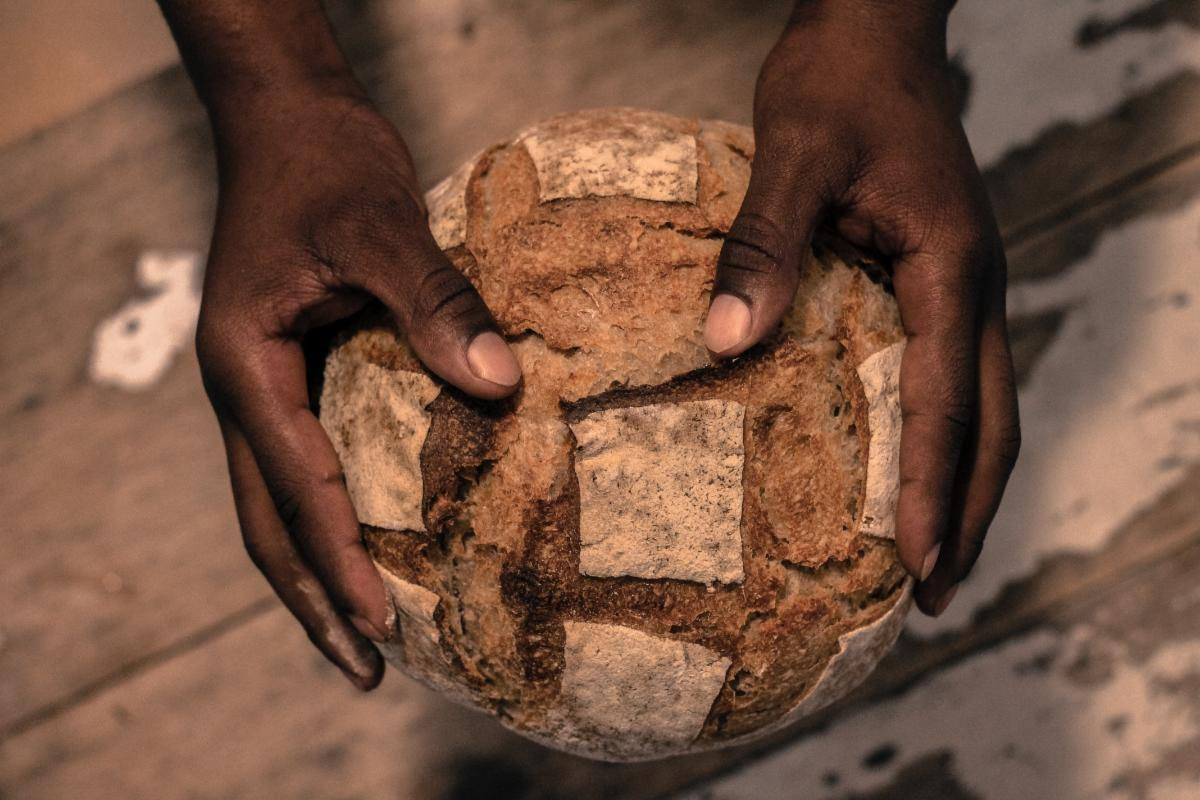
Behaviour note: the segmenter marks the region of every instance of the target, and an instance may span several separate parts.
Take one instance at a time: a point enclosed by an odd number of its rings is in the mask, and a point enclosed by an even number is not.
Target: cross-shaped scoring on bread
[[[547,744],[602,759],[631,760],[711,748],[763,733],[835,699],[861,680],[896,637],[908,605],[908,584],[890,543],[899,419],[895,394],[902,337],[893,300],[878,282],[826,249],[805,269],[794,310],[773,340],[729,365],[710,365],[698,334],[717,253],[744,191],[754,143],[745,127],[612,109],[559,116],[475,157],[428,195],[431,229],[451,259],[477,286],[522,361],[526,381],[515,400],[485,404],[433,383],[385,320],[367,320],[344,336],[327,360],[320,415],[339,452],[369,545],[395,602],[402,635],[384,654],[414,676]]]

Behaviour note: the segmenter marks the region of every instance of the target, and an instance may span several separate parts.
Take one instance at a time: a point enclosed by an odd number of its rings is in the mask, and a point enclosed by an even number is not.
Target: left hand
[[[818,224],[829,224],[852,243],[892,258],[896,298],[908,340],[900,376],[902,428],[896,543],[901,563],[919,580],[915,600],[925,614],[940,615],[976,560],[1017,455],[1020,438],[1014,375],[1005,318],[1006,264],[997,226],[958,117],[945,51],[946,3],[857,0],[803,1],[761,70],[755,96],[754,123],[757,144],[747,196],[723,246],[704,334],[707,347],[718,357],[736,356],[770,333],[790,306]]]

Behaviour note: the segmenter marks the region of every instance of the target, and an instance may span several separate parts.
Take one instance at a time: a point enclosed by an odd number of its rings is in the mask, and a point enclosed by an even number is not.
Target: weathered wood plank
[[[139,158],[129,153],[77,181],[65,192],[15,223],[0,222],[0,274],[9,288],[0,299],[8,333],[0,347],[5,376],[0,395],[5,423],[0,442],[6,455],[6,491],[0,500],[6,553],[20,555],[0,563],[0,602],[4,643],[0,648],[0,728],[198,625],[231,614],[266,591],[239,554],[219,438],[199,383],[194,358],[180,359],[153,392],[130,394],[89,383],[86,370],[95,326],[133,294],[131,269],[137,254],[147,247],[202,248],[212,210],[207,144],[196,128],[196,137],[169,139]]]
[[[88,385],[45,402],[35,402],[6,428],[5,554],[0,579],[0,675],[0,731],[25,716],[202,625],[234,613],[268,593],[265,583],[255,576],[240,547],[215,420],[204,406],[195,365],[184,363],[151,394],[128,395]]]
[[[463,713],[408,682],[391,677],[376,696],[358,696],[331,667],[324,664],[282,609],[277,607],[208,646],[142,674],[78,707],[62,719],[4,743],[4,796],[43,797],[85,796],[92,797],[418,797],[419,783],[432,775],[428,768],[451,741],[472,738],[494,743],[506,737],[486,726],[464,724]]]

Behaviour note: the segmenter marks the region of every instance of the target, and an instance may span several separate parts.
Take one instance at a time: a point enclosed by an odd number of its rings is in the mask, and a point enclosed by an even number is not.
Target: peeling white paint
[[[995,162],[1011,148],[1032,142],[1039,134],[1057,123],[1080,123],[1100,118],[1125,100],[1182,71],[1200,71],[1200,32],[1176,22],[1151,30],[1121,30],[1085,48],[1077,44],[1078,31],[1090,22],[1112,23],[1152,4],[1146,0],[972,0],[960,3],[951,16],[948,35],[949,50],[959,58],[971,77],[971,94],[963,122],[977,160],[985,166]]]
[[[904,695],[844,718],[820,735],[809,737],[690,796],[694,800],[734,800],[785,797],[841,797],[882,789],[917,759],[943,753],[952,753],[952,770],[964,788],[987,800],[1027,800],[1031,798],[1131,798],[1118,779],[1124,773],[1158,768],[1173,749],[1200,745],[1200,707],[1195,698],[1171,686],[1183,676],[1200,677],[1200,638],[1170,643],[1141,664],[1133,660],[1123,646],[1080,625],[1066,634],[1038,632],[971,658],[926,680]],[[1175,776],[1158,784],[1164,798],[1199,795],[1174,793],[1187,780]]]
[[[1200,199],[1172,214],[1144,218],[1104,234],[1091,255],[1054,279],[1012,286],[1009,299],[1010,317],[1063,308],[1067,314],[1055,338],[1040,357],[1020,395],[1024,446],[982,557],[942,618],[910,617],[910,629],[922,635],[967,624],[973,611],[984,605],[1008,582],[1031,574],[1046,557],[1059,553],[1091,553],[1103,548],[1116,531],[1178,481],[1190,465],[1200,460],[1200,291],[1196,280],[1200,254]]]
[[[163,376],[175,355],[184,347],[194,331],[200,307],[201,256],[194,252],[165,252],[147,251],[139,257],[136,268],[137,287],[148,295],[130,300],[117,313],[101,322],[95,333],[89,373],[92,380],[132,391],[147,389]]]

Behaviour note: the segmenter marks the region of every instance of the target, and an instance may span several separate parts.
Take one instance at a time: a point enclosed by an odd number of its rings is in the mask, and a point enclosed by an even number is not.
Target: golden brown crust
[[[437,594],[444,674],[511,726],[547,737],[547,721],[558,703],[564,664],[564,621],[609,623],[706,648],[733,661],[694,748],[743,737],[783,718],[812,688],[839,649],[839,638],[878,619],[896,603],[905,579],[890,541],[859,533],[870,432],[866,397],[855,369],[867,356],[903,338],[883,272],[851,266],[830,247],[819,246],[802,279],[794,310],[774,337],[730,364],[709,364],[699,330],[722,240],[745,190],[753,144],[745,127],[641,114],[631,121],[696,136],[696,204],[623,197],[565,197],[539,202],[538,167],[520,140],[483,153],[465,185],[465,244],[448,252],[486,300],[524,365],[525,383],[516,398],[496,405],[471,400],[447,387],[428,408],[432,421],[421,452],[425,533],[368,529],[365,538],[382,567]],[[745,406],[740,533],[744,579],[736,584],[582,575],[579,566],[580,492],[574,467],[575,445],[568,423],[605,409],[694,400],[732,400]],[[392,370],[421,370],[406,346],[385,326],[373,323],[348,336],[340,352]],[[630,111],[576,114],[537,126],[541,134],[630,123]]]

